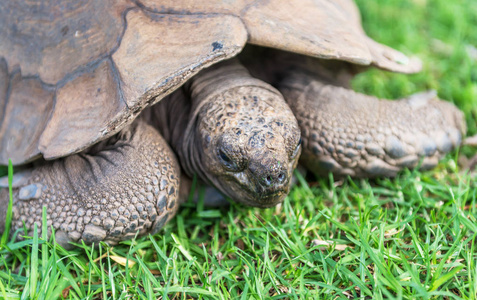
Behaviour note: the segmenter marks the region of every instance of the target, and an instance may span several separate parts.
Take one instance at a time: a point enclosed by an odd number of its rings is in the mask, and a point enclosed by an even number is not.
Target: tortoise
[[[182,199],[179,192],[186,189],[188,177],[195,176],[234,200],[253,206],[270,207],[283,200],[290,188],[292,173],[300,157],[305,166],[318,174],[332,172],[340,176],[393,176],[404,167],[433,167],[440,156],[458,145],[465,130],[462,113],[454,106],[428,93],[417,94],[399,101],[385,101],[350,91],[348,82],[354,74],[370,66],[396,72],[413,73],[421,69],[420,61],[367,38],[361,26],[359,13],[352,0],[238,1],[145,0],[141,1],[62,1],[35,2],[6,0],[0,3],[0,164],[6,165],[9,159],[20,168],[13,178],[14,198],[13,229],[41,227],[42,207],[46,205],[48,230],[54,228],[56,241],[66,247],[71,242],[95,243],[102,241],[113,243],[147,233],[155,233],[174,215]],[[5,188],[0,193],[0,207],[6,208],[8,193]],[[7,186],[7,180],[2,178],[0,185]]]

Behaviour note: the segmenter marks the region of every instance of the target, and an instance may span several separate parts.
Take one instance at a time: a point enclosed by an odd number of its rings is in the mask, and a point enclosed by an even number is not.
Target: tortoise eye
[[[223,150],[219,149],[219,156],[222,161],[227,164],[231,164],[232,162],[232,161]]]
[[[220,161],[223,165],[227,169],[230,171],[240,171],[238,165],[233,158],[230,157],[224,150],[219,148],[218,152],[218,156]]]

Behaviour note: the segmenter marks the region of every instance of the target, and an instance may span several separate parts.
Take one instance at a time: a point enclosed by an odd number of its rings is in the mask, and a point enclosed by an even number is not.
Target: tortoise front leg
[[[403,168],[413,168],[419,166],[423,169],[433,168],[442,156],[460,144],[465,128],[463,114],[452,104],[437,99],[433,93],[422,93],[396,101],[388,101],[358,93],[348,89],[323,83],[304,72],[291,73],[278,87],[294,112],[302,131],[303,147],[301,162],[314,173],[322,175],[331,172],[339,176],[371,177],[382,176],[394,176]]]
[[[140,120],[109,139],[98,144],[86,152],[43,163],[32,170],[18,174],[14,189],[13,230],[26,226],[27,230],[32,230],[35,222],[41,229],[42,207],[47,206],[47,224],[55,229],[56,242],[67,247],[69,241],[78,242],[82,240],[88,244],[104,241],[113,243],[134,237],[138,231],[140,235],[148,233],[155,233],[174,215],[179,205],[178,197],[180,170],[174,155],[164,140],[154,128]],[[4,188],[0,193],[0,203],[4,209],[8,200],[8,191]]]

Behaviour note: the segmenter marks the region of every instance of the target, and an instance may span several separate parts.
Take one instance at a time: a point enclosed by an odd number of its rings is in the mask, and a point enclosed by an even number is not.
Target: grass
[[[459,152],[447,156],[436,169],[428,172],[404,171],[395,179],[363,180],[320,178],[308,183],[298,175],[299,185],[293,189],[282,205],[266,210],[253,209],[233,204],[227,209],[208,209],[188,202],[160,234],[125,242],[112,248],[105,245],[87,246],[68,251],[54,245],[45,237],[35,237],[22,242],[9,242],[0,252],[0,298],[11,299],[176,299],[477,299],[477,187],[475,176],[458,167]],[[406,1],[389,0],[375,1],[359,0],[359,5],[363,14],[365,30],[375,39],[407,53],[416,53],[424,62],[424,72],[410,76],[371,70],[358,76],[354,82],[354,89],[381,97],[396,98],[427,89],[436,89],[440,97],[456,103],[465,113],[470,134],[477,134],[477,59],[472,52],[477,45],[477,1],[422,0]],[[471,154],[474,150],[463,147],[461,153]]]

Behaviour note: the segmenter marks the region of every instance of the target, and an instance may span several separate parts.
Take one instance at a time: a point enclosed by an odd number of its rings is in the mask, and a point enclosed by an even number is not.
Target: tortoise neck
[[[200,72],[189,81],[185,86],[186,92],[190,95],[190,99],[192,99],[193,104],[198,102],[209,95],[214,94],[231,87],[229,86],[238,80],[237,79],[247,78],[251,77],[247,69],[239,63],[238,59],[234,58],[234,59],[224,61],[210,67]]]

